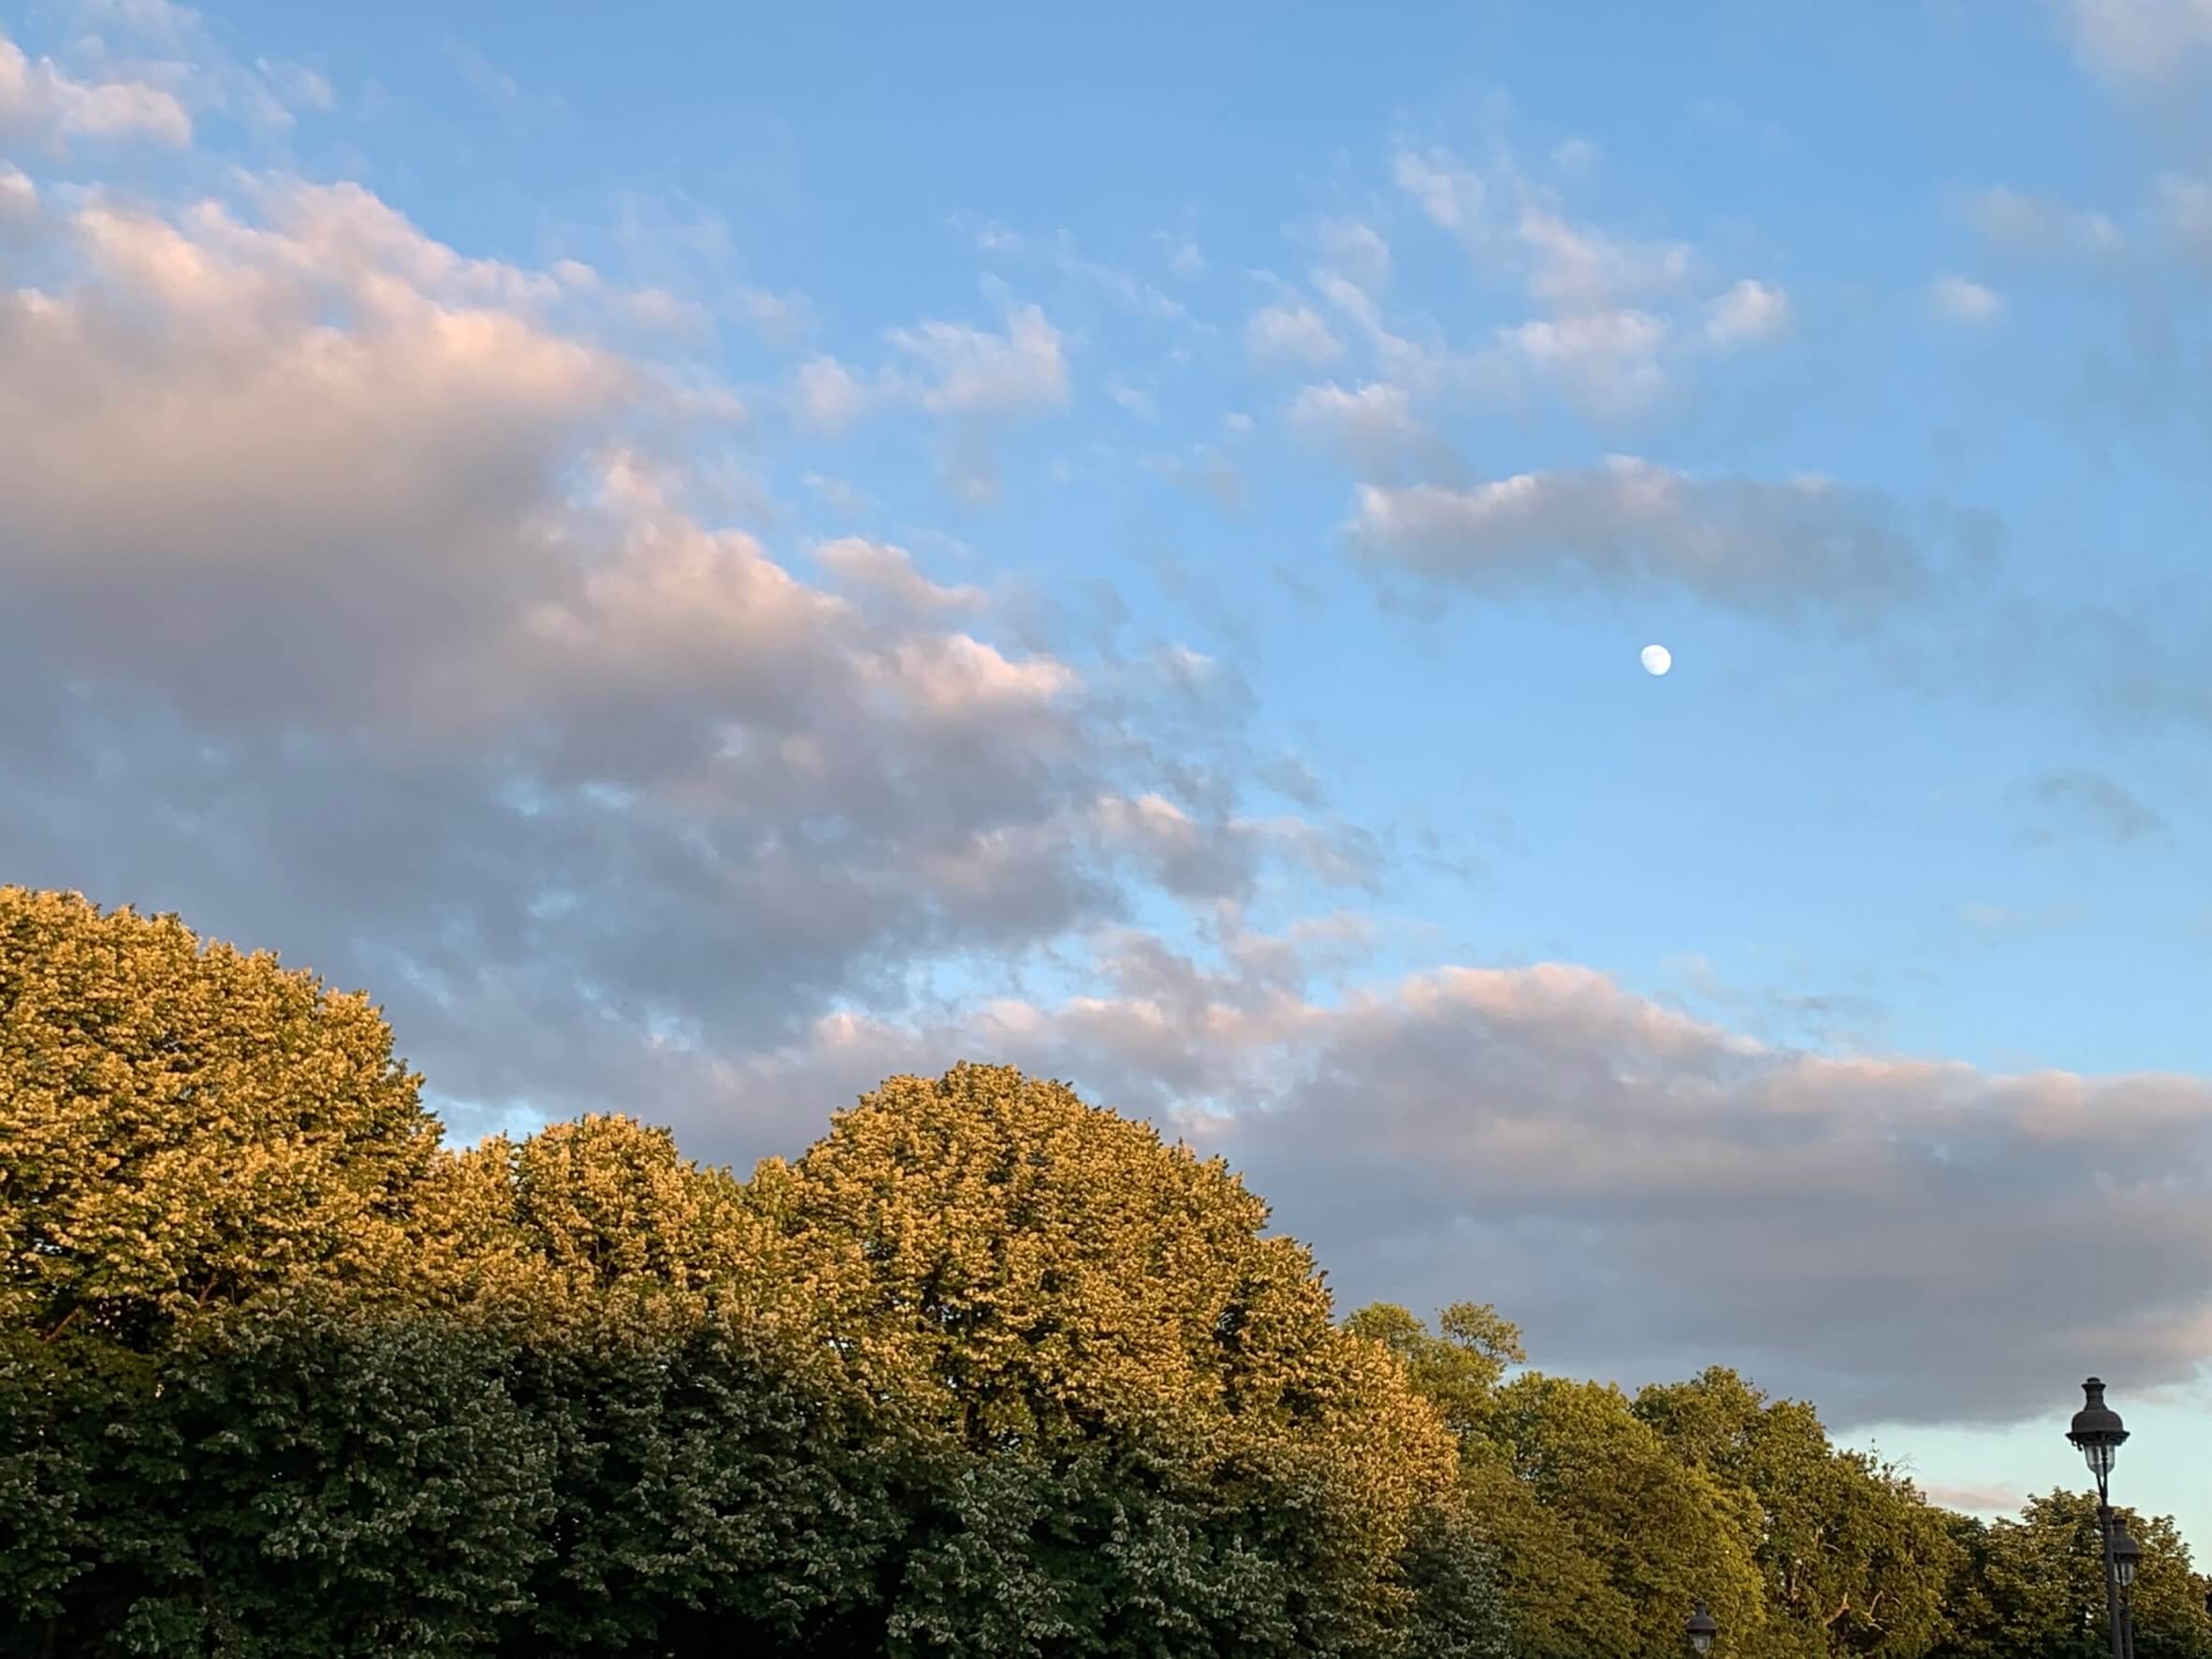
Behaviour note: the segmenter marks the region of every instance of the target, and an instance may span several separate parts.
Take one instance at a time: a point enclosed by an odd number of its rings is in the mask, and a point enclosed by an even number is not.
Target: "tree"
[[[1157,1132],[1009,1068],[961,1065],[939,1079],[896,1078],[835,1118],[829,1134],[794,1165],[764,1164],[751,1190],[816,1272],[872,1286],[864,1317],[845,1336],[855,1348],[894,1355],[924,1386],[921,1407],[971,1451],[995,1459],[992,1481],[1107,1483],[1074,1507],[1058,1498],[1031,1521],[1032,1563],[1055,1561],[1068,1570],[1048,1576],[1055,1606],[1095,1604],[1085,1631],[1204,1630],[1215,1652],[1386,1652],[1416,1617],[1410,1562],[1416,1524],[1452,1494],[1453,1441],[1384,1351],[1332,1325],[1327,1293],[1303,1246],[1263,1233],[1267,1207],[1220,1164],[1162,1143]],[[1131,1507],[1191,1547],[1186,1570],[1098,1582],[1094,1559]],[[943,1573],[934,1586],[973,1586],[988,1604],[943,1620],[944,1629],[997,1608],[1000,1592],[974,1574]],[[1260,1608],[1224,1568],[1230,1563],[1278,1591]],[[1042,1632],[1052,1620],[1030,1608],[1022,1629]],[[1090,1652],[1062,1632],[1049,1652]]]
[[[21,1606],[33,1622],[17,1652],[273,1659],[307,1652],[366,1659],[397,1652],[445,1659],[488,1652],[502,1622],[520,1607],[528,1569],[547,1549],[541,1523],[549,1495],[550,1445],[503,1389],[507,1344],[494,1330],[447,1317],[427,1318],[311,1291],[210,1312],[157,1359],[127,1354],[112,1343],[74,1334],[40,1345],[34,1438],[62,1456],[42,1484],[62,1531],[31,1534],[66,1558]],[[0,1564],[22,1556],[0,1532]]]
[[[1953,1571],[1955,1551],[1941,1518],[1913,1488],[1867,1455],[1833,1448],[1813,1408],[1798,1401],[1773,1401],[1729,1370],[1714,1366],[1689,1382],[1649,1386],[1637,1394],[1634,1408],[1684,1462],[1751,1497],[1760,1517],[1755,1554],[1766,1579],[1768,1625],[1762,1652],[1777,1655],[1879,1655],[1883,1659],[1919,1659],[1942,1630],[1943,1594]]]
[[[142,1346],[162,1323],[198,1308],[313,1280],[362,1281],[392,1271],[400,1220],[436,1157],[440,1126],[418,1103],[418,1081],[392,1057],[389,1030],[364,996],[333,993],[309,973],[284,970],[273,957],[200,943],[178,920],[100,911],[80,896],[0,887],[0,1317],[51,1334],[76,1327]]]
[[[1960,1521],[1954,1524],[1960,1550],[1957,1573],[1948,1597],[1952,1631],[1936,1652],[1937,1659],[2101,1659],[2109,1652],[2102,1544],[2094,1492],[2059,1490],[2029,1501],[2017,1521]],[[2206,1581],[2193,1571],[2189,1551],[2170,1518],[2145,1519],[2122,1508],[2117,1512],[2144,1551],[2131,1593],[2138,1659],[2212,1659],[2212,1619],[2205,1610]]]
[[[1753,1557],[1758,1515],[1739,1492],[1674,1457],[1658,1433],[1635,1415],[1626,1397],[1616,1387],[1529,1374],[1501,1387],[1486,1437],[1521,1493],[1561,1523],[1579,1553],[1594,1563],[1615,1596],[1620,1619],[1595,1634],[1604,1646],[1590,1651],[1630,1658],[1678,1648],[1686,1609],[1697,1599],[1706,1600],[1724,1628],[1721,1652],[1754,1653],[1764,1614],[1761,1579]]]
[[[1728,1633],[1721,1651],[1754,1653],[1762,1612],[1751,1551],[1758,1514],[1748,1499],[1702,1470],[1684,1465],[1618,1390],[1532,1374],[1503,1382],[1506,1367],[1525,1361],[1518,1329],[1488,1304],[1463,1302],[1444,1311],[1436,1333],[1402,1307],[1375,1303],[1350,1316],[1346,1329],[1384,1347],[1461,1438],[1463,1506],[1493,1550],[1513,1629],[1514,1652],[1527,1659],[1636,1659],[1680,1645],[1681,1621],[1695,1598],[1710,1604]]]
[[[1508,1366],[1526,1361],[1518,1328],[1487,1304],[1463,1302],[1442,1310],[1435,1333],[1405,1308],[1389,1303],[1373,1303],[1350,1315],[1344,1324],[1354,1334],[1380,1344],[1404,1366],[1409,1383],[1432,1405],[1462,1444],[1471,1446],[1492,1415],[1496,1389]]]

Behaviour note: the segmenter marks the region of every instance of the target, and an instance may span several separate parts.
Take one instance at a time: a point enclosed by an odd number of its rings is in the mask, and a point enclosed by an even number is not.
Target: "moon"
[[[1666,648],[1658,644],[1651,644],[1643,648],[1638,658],[1645,671],[1654,677],[1661,677],[1668,673],[1672,665],[1672,655]]]

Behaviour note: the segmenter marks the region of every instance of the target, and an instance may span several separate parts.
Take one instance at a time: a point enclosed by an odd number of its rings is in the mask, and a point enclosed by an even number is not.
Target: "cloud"
[[[1819,1399],[1830,1422],[2003,1422],[2047,1409],[2050,1376],[2121,1366],[2146,1385],[2186,1378],[2212,1349],[2211,1088],[2195,1079],[1990,1073],[1956,1062],[1885,1055],[1844,1059],[1768,1043],[1656,1005],[1586,967],[1438,968],[1363,994],[1315,996],[1349,939],[1322,924],[1294,937],[1254,934],[1230,912],[1200,955],[1128,930],[1096,935],[1085,967],[1090,992],[1052,1004],[1010,997],[936,1024],[833,1015],[779,1055],[755,1056],[731,1097],[763,1101],[793,1138],[816,1133],[822,1110],[892,1068],[937,1069],[949,1055],[998,1057],[1073,1082],[1090,1098],[1157,1116],[1203,1152],[1224,1154],[1271,1202],[1277,1227],[1316,1245],[1343,1306],[1383,1295],[1427,1309],[1467,1297],[1493,1300],[1525,1326],[1538,1364],[1639,1383],[1722,1360],[1778,1390]],[[678,1128],[694,1152],[739,1151],[710,1108]]]
[[[844,479],[811,472],[803,475],[801,482],[832,510],[847,517],[858,517],[872,510],[874,503],[866,493]]]
[[[1312,868],[1332,829],[1274,827],[1239,809],[1233,774],[1205,782],[1206,744],[1239,752],[1233,720],[1164,687],[1109,682],[1010,623],[986,590],[933,582],[897,547],[849,539],[814,549],[810,582],[749,531],[710,521],[656,443],[696,406],[653,370],[547,320],[622,297],[581,277],[461,256],[359,188],[246,180],[238,197],[161,213],[90,196],[32,221],[42,285],[0,287],[0,858],[14,878],[183,912],[213,934],[282,948],[345,982],[377,985],[407,1051],[450,1099],[556,1113],[618,1104],[653,1115],[849,998],[895,1010],[971,957],[1002,975],[1164,890],[1174,906],[1251,890],[1255,859]],[[916,331],[916,400],[982,415],[1055,395],[1058,343],[1036,313],[1013,313],[1007,331]],[[1159,799],[1188,819],[1189,855],[1118,831],[1099,802]]]
[[[40,211],[39,193],[34,182],[19,169],[6,163],[0,163],[0,235],[12,230],[27,230],[36,225]]]
[[[794,415],[801,427],[831,437],[844,432],[866,415],[876,400],[873,390],[859,375],[834,357],[823,356],[809,360],[796,371],[793,384]]]
[[[2212,182],[2191,176],[2169,173],[2158,180],[2154,211],[2155,221],[2176,247],[2199,259],[2212,256]]]
[[[184,106],[169,90],[135,79],[89,80],[74,77],[49,58],[31,59],[9,36],[0,32],[0,138],[51,145],[72,139],[117,139],[138,138],[177,147],[190,142],[194,124]]]
[[[1922,1494],[1931,1503],[1943,1507],[1971,1514],[2016,1516],[2028,1501],[2028,1494],[2022,1489],[2001,1484],[1957,1485],[1937,1483],[1921,1485]]]
[[[1500,342],[1520,360],[1566,384],[1585,405],[1602,415],[1631,412],[1657,396],[1665,382],[1658,357],[1668,338],[1667,323],[1646,311],[1614,310],[1529,321],[1499,331]]]
[[[1086,283],[1106,295],[1121,310],[1157,321],[1180,321],[1187,314],[1183,304],[1157,287],[1119,267],[1083,258],[1078,255],[1072,235],[1063,230],[1054,240],[1054,262],[1064,274]]]
[[[1369,383],[1348,389],[1332,381],[1300,388],[1288,410],[1293,426],[1335,445],[1362,466],[1381,469],[1423,444],[1428,440],[1403,388],[1382,383]]]
[[[1685,295],[1703,265],[1688,242],[1627,234],[1572,215],[1558,191],[1524,171],[1509,153],[1500,152],[1484,169],[1468,166],[1445,150],[1400,151],[1392,162],[1394,182],[1429,220],[1459,242],[1481,277],[1514,281],[1533,314],[1495,328],[1496,360],[1480,367],[1454,365],[1451,379],[1509,391],[1531,374],[1560,388],[1590,416],[1606,420],[1639,412],[1666,391],[1670,371],[1690,360],[1697,347],[1726,348],[1781,335],[1793,318],[1789,296],[1777,285],[1744,277],[1708,301],[1697,315]],[[1571,182],[1594,157],[1584,148],[1564,147],[1558,172]],[[1404,369],[1390,369],[1390,378],[1413,384]],[[1379,319],[1372,319],[1363,331],[1382,335]]]
[[[1623,592],[1677,589],[1729,610],[1781,618],[1818,611],[1842,623],[1867,623],[1928,590],[1933,577],[1914,522],[1885,499],[1812,479],[1780,483],[1727,478],[1701,479],[1633,458],[1616,457],[1594,468],[1516,475],[1462,490],[1426,483],[1402,488],[1361,486],[1350,531],[1356,548],[1377,566],[1450,587],[1496,591]]]
[[[1280,1225],[1317,1240],[1340,1287],[1426,1284],[1430,1302],[1504,1293],[1546,1364],[1647,1376],[1724,1354],[1773,1386],[1812,1394],[1838,1422],[1876,1419],[2001,1420],[2042,1406],[2045,1375],[2106,1361],[2158,1381],[2188,1375],[2206,1347],[2212,1225],[2202,1215],[2212,1090],[2187,1079],[1989,1075],[1957,1064],[1895,1058],[1843,1060],[1762,1047],[1724,1029],[1667,1012],[1582,968],[1440,969],[1339,1012],[1287,1098],[1267,1111],[1220,1124],[1214,1138],[1274,1202]]]
[[[1602,147],[1593,140],[1579,137],[1569,138],[1555,146],[1550,155],[1554,167],[1566,177],[1579,179],[1594,171],[1602,158]]]
[[[732,298],[735,310],[762,339],[772,345],[790,345],[805,339],[816,327],[813,310],[806,297],[794,291],[777,293],[763,287],[740,287]]]
[[[1532,258],[1530,287],[1535,298],[1564,309],[1607,308],[1633,296],[1675,287],[1691,273],[1691,255],[1686,243],[1647,242],[1615,236],[1592,226],[1574,223],[1557,213],[1531,204],[1524,204],[1514,226],[1516,239]]]
[[[1156,423],[1158,418],[1158,408],[1151,396],[1117,376],[1110,378],[1106,385],[1107,393],[1113,402],[1136,419],[1148,423]]]
[[[1155,239],[1165,251],[1169,270],[1179,279],[1190,281],[1203,274],[1208,268],[1208,262],[1195,241],[1190,237],[1156,230]]]
[[[2105,213],[2069,207],[2046,197],[2001,186],[1987,189],[1970,196],[1963,205],[1963,216],[1969,225],[1990,242],[2015,250],[2100,255],[2115,252],[2124,240],[2117,224]]]
[[[2004,298],[1994,290],[1975,281],[1953,274],[1939,275],[1930,284],[1929,298],[1938,314],[1948,321],[1968,325],[1980,325],[1995,321],[2004,310]]]
[[[1244,333],[1247,349],[1254,358],[1264,363],[1290,363],[1312,367],[1324,366],[1343,357],[1345,347],[1321,315],[1307,305],[1293,301],[1265,307],[1249,317]]]
[[[988,609],[987,594],[972,585],[947,587],[930,581],[916,569],[910,554],[903,547],[861,537],[844,537],[817,546],[812,556],[816,564],[836,576],[847,593],[856,590],[892,606],[901,617],[911,618],[955,614],[979,615]]]
[[[1393,263],[1390,247],[1378,231],[1362,220],[1333,220],[1323,221],[1316,237],[1323,256],[1330,266],[1366,290],[1376,291],[1389,284]]]
[[[1403,150],[1393,158],[1393,181],[1438,227],[1456,233],[1474,226],[1485,213],[1490,194],[1481,177],[1441,150],[1433,150],[1425,155]]]
[[[2037,844],[2081,834],[2124,844],[2162,831],[2166,826],[2162,816],[2129,793],[2106,773],[2086,767],[2048,770],[2022,783],[2014,793],[2029,816],[2027,837]]]
[[[2169,82],[2177,77],[2212,46],[2212,0],[2059,0],[2078,56],[2097,72],[2115,79]]]
[[[932,412],[967,415],[999,416],[1058,408],[1069,400],[1069,385],[1062,338],[1039,306],[1029,305],[1011,311],[1003,332],[934,319],[887,332],[888,342],[921,365],[930,378],[918,389],[918,402]]]
[[[1787,293],[1779,287],[1744,278],[1707,306],[1706,336],[1710,342],[1724,346],[1770,338],[1785,330],[1792,320],[1792,306]]]

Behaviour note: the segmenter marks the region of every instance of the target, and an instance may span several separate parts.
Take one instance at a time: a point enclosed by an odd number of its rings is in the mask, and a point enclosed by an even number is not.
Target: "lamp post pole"
[[[2115,1549],[2117,1529],[2109,1501],[2109,1477],[2119,1446],[2129,1437],[2119,1415],[2105,1404],[2103,1381],[2092,1375],[2084,1382],[2085,1404],[2073,1418],[2067,1437],[2080,1450],[2096,1479],[2099,1498],[2098,1509],[2112,1659],[2130,1659],[2128,1633],[2122,1612],[2120,1552]],[[2127,1576],[2132,1579],[2134,1560],[2127,1559]]]

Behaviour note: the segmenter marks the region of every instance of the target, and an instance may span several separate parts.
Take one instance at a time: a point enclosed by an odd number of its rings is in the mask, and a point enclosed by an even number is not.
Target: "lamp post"
[[[2074,1415],[2067,1437],[2080,1450],[2096,1479],[2112,1659],[2129,1659],[2127,1636],[2121,1613],[2121,1579],[2115,1537],[2126,1535],[2116,1526],[2109,1503],[2109,1477],[2119,1447],[2129,1436],[2118,1414],[2105,1404],[2103,1381],[2092,1375],[2084,1382],[2085,1405]],[[2127,1576],[2132,1580],[2136,1556],[2128,1558]]]
[[[2113,1535],[2110,1549],[2115,1579],[2117,1584],[2120,1618],[2126,1659],[2135,1659],[2132,1606],[2132,1586],[2141,1556],[2141,1548],[2116,1517],[2113,1522]]]
[[[1695,1604],[1695,1609],[1685,1627],[1685,1634],[1691,1649],[1697,1654],[1705,1654],[1711,1649],[1718,1630],[1717,1623],[1709,1612],[1704,1602],[1700,1600]]]

